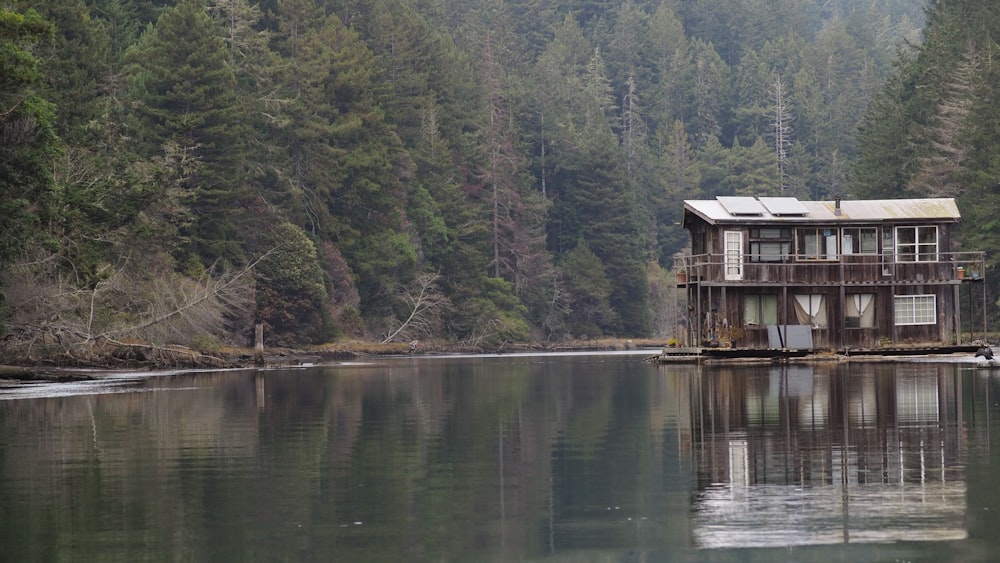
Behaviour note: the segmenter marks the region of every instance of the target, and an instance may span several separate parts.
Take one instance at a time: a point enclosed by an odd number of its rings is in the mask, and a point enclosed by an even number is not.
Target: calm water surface
[[[990,561],[1000,556],[1000,440],[1000,371],[977,370],[971,362],[762,367],[658,366],[642,362],[642,354],[575,355],[383,359],[365,363],[276,370],[212,372],[150,376],[124,374],[87,384],[25,385],[0,389],[0,561],[774,561]]]

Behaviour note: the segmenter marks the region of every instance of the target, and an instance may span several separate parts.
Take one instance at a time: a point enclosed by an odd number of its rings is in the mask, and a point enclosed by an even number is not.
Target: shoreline
[[[99,379],[109,374],[139,370],[152,372],[184,370],[241,369],[289,367],[357,360],[367,358],[416,356],[431,357],[466,354],[504,354],[527,353],[592,352],[647,350],[655,357],[665,347],[661,339],[601,339],[542,344],[525,344],[509,345],[493,350],[447,343],[421,343],[415,346],[404,343],[385,344],[360,342],[336,343],[303,349],[279,348],[267,349],[261,357],[253,348],[224,348],[217,351],[203,352],[180,346],[146,347],[138,354],[135,349],[120,350],[84,361],[69,361],[57,358],[40,358],[33,362],[0,363],[0,383],[69,382]]]
[[[1000,360],[988,360],[976,357],[966,351],[941,354],[919,349],[897,350],[883,354],[872,352],[865,354],[812,353],[785,357],[750,357],[683,354],[685,349],[666,346],[659,339],[604,339],[567,341],[558,343],[509,345],[493,350],[447,343],[422,343],[415,346],[404,343],[341,342],[304,349],[278,348],[268,349],[259,357],[252,348],[225,348],[217,351],[203,352],[177,346],[147,347],[154,352],[142,355],[107,354],[87,361],[58,361],[54,358],[42,358],[33,363],[0,363],[0,385],[39,382],[72,382],[94,380],[128,371],[165,372],[293,367],[378,358],[423,357],[442,357],[456,355],[488,355],[644,351],[650,353],[646,360],[662,365],[693,363],[713,366],[805,363],[810,364],[846,362],[867,363],[891,363],[936,362],[969,364],[979,368],[1000,368]]]

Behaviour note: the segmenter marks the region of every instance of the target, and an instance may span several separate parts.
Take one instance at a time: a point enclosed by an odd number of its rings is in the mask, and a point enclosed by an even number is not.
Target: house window
[[[845,328],[875,328],[875,294],[846,294],[845,313]]]
[[[791,229],[778,228],[755,228],[750,230],[750,249],[749,262],[781,262],[786,260],[791,253],[792,243]]]
[[[827,303],[826,296],[821,294],[799,294],[795,296],[794,307],[798,324],[808,325],[818,328],[827,328],[828,324]]]
[[[743,296],[743,307],[744,311],[743,315],[744,325],[750,327],[772,325],[777,325],[777,299],[776,295],[759,294],[748,294]]]
[[[843,228],[841,231],[841,252],[844,254],[877,254],[878,250],[878,238],[876,228],[872,227],[870,228]]]
[[[743,231],[725,231],[724,235],[725,257],[725,261],[724,265],[725,271],[724,280],[743,280]]]
[[[937,226],[915,226],[913,227],[896,227],[896,257],[899,262],[933,262],[938,260],[938,231]]]
[[[798,228],[796,232],[796,246],[798,258],[802,260],[837,260],[838,256],[836,228]]]
[[[907,296],[896,296],[894,303],[894,316],[896,325],[924,325],[936,323],[936,295],[909,295]]]
[[[706,249],[710,246],[707,242],[708,234],[704,229],[698,229],[692,232],[692,254],[696,256],[699,255],[706,254],[707,250]]]

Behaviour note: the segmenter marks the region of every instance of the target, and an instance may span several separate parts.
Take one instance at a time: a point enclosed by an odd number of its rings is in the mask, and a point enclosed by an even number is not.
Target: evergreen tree
[[[777,156],[770,145],[762,137],[758,137],[750,147],[742,147],[737,140],[729,154],[727,165],[727,175],[723,182],[727,191],[736,195],[753,196],[778,196],[782,195],[777,163]]]
[[[902,76],[914,72],[904,64],[898,73],[888,80],[883,90],[874,97],[861,126],[859,145],[860,156],[854,166],[854,187],[859,197],[900,197],[913,196],[905,191],[911,175],[915,158],[914,150],[917,145],[911,141],[919,128],[917,122],[909,116],[915,112],[913,106],[922,106],[913,97],[909,86],[912,76]]]
[[[701,147],[712,136],[718,137],[722,132],[722,112],[729,94],[728,77],[728,69],[711,45],[696,40],[693,45],[692,63],[693,75],[691,82],[692,101],[688,110],[683,114],[674,116],[686,122],[696,146]]]
[[[53,26],[31,8],[22,13],[0,8],[0,269],[8,267],[15,256],[30,249],[42,236],[53,211],[54,189],[51,166],[59,150],[54,109],[51,103],[39,95],[43,76],[40,62],[34,53],[37,46],[53,38]]]
[[[242,262],[242,245],[238,219],[245,204],[242,184],[245,179],[242,123],[243,119],[235,92],[235,77],[227,62],[228,52],[205,8],[196,0],[185,0],[161,15],[154,28],[147,30],[142,40],[128,55],[135,87],[142,104],[142,127],[136,132],[145,143],[144,155],[149,158],[171,145],[181,154],[183,185],[194,220],[181,231],[186,240],[183,263],[195,274],[199,267],[220,258]]]
[[[574,248],[563,256],[558,265],[563,274],[563,280],[571,306],[566,321],[566,330],[574,337],[597,338],[608,332],[612,332],[621,324],[609,300],[612,290],[611,283],[605,273],[601,261],[584,240],[580,240]]]
[[[721,195],[732,195],[732,192],[727,191],[724,181],[727,175],[727,164],[730,150],[722,146],[717,137],[711,136],[698,152],[698,166],[701,179],[701,192],[707,197],[712,198]]]
[[[54,26],[53,40],[39,50],[39,56],[43,58],[45,82],[44,97],[56,105],[57,115],[57,131],[62,141],[74,144],[92,143],[96,140],[92,135],[95,130],[93,123],[100,119],[102,98],[100,94],[102,74],[109,72],[107,39],[98,21],[89,17],[88,9],[83,0],[39,0],[28,3]]]
[[[682,23],[677,17],[668,0],[662,0],[650,18],[642,48],[650,60],[649,78],[645,96],[650,118],[650,129],[659,130],[669,127],[673,120],[683,120],[694,115],[694,91],[692,87],[696,76],[692,60],[691,52]]]
[[[279,83],[281,119],[273,121],[271,139],[285,150],[277,154],[286,157],[274,165],[274,174],[294,200],[295,219],[317,236],[330,239],[338,246],[357,276],[363,314],[374,321],[392,314],[392,297],[401,282],[413,278],[417,256],[409,237],[403,233],[405,192],[395,169],[407,165],[398,140],[378,103],[377,87],[373,82],[375,59],[356,34],[345,27],[337,15],[323,16],[323,10],[311,0],[286,0],[279,3],[278,30],[274,37],[276,51],[288,61]]]
[[[604,265],[604,269],[613,286],[609,299],[622,324],[609,331],[617,334],[644,335],[649,331],[644,268],[646,249],[637,194],[630,188],[620,156],[620,149],[608,133],[603,136],[590,140],[576,153],[577,160],[564,162],[555,180],[559,187],[560,196],[553,207],[550,236],[560,248],[575,248],[578,239],[585,240]]]
[[[697,199],[701,197],[701,185],[702,177],[697,153],[693,149],[683,125],[680,121],[675,121],[670,129],[661,133],[664,138],[662,142],[663,147],[658,167],[660,180],[649,198],[649,206],[654,212],[656,226],[655,237],[658,243],[658,259],[660,265],[667,267],[672,263],[673,257],[688,241],[688,234],[680,225],[682,207],[680,202],[686,199]]]
[[[735,70],[735,91],[737,98],[734,104],[735,138],[751,139],[771,132],[769,115],[771,106],[770,93],[773,71],[764,53],[756,51],[748,51]]]
[[[976,85],[981,80],[980,55],[971,45],[960,61],[956,64],[946,85],[929,133],[929,145],[925,150],[925,155],[918,159],[919,169],[911,180],[909,190],[935,197],[955,197],[962,194],[964,167],[973,147],[966,142],[967,132],[970,128],[969,118],[973,107],[979,103]]]
[[[257,320],[265,325],[265,333],[271,343],[280,346],[291,346],[318,343],[328,339],[324,329],[328,325],[323,316],[327,295],[315,245],[300,227],[286,222],[275,226],[262,235],[268,250],[256,268],[256,290]]]

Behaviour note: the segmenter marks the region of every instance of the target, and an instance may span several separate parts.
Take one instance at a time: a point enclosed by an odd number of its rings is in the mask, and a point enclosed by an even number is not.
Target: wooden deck
[[[853,357],[873,359],[880,357],[943,355],[965,353],[973,356],[982,345],[964,345],[911,347],[891,347],[867,349],[845,349],[834,351],[790,349],[753,349],[698,347],[666,347],[657,358],[657,362],[662,364],[677,363],[694,363],[726,361],[756,361],[775,362],[793,359],[802,359],[816,361],[828,360],[841,361],[848,360]]]

